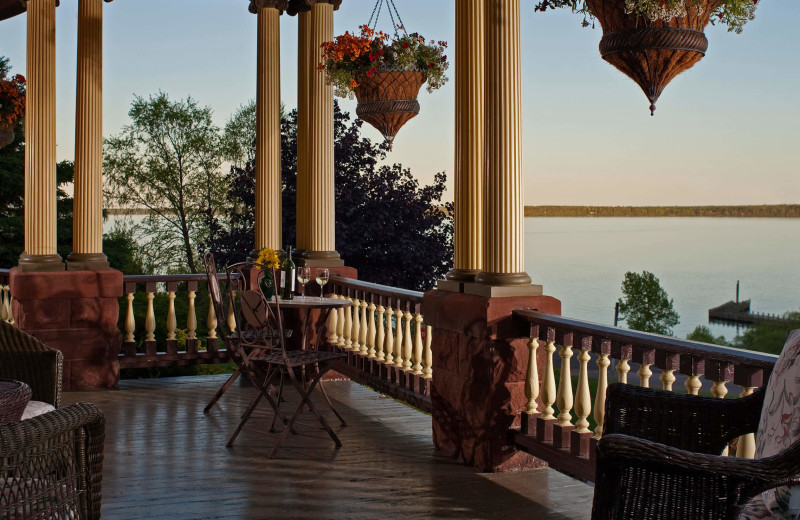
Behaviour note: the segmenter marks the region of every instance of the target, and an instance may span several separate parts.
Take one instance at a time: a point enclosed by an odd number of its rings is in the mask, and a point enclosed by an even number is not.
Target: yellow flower
[[[258,256],[256,262],[260,267],[273,268],[279,268],[279,261],[277,252],[273,249],[269,248],[264,248],[259,251]]]

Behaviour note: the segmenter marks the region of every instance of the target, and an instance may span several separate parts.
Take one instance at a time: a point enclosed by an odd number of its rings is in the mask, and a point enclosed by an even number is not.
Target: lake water
[[[676,218],[525,218],[525,266],[534,283],[543,284],[545,294],[561,299],[563,315],[602,324],[613,325],[615,303],[621,295],[620,287],[626,271],[649,271],[659,278],[680,316],[680,322],[674,329],[675,336],[684,337],[699,324],[708,325],[714,333],[730,339],[736,335],[736,327],[708,324],[708,309],[735,299],[736,281],[740,280],[740,299],[751,299],[751,312],[781,313],[800,310],[800,219],[696,218],[680,217]]]

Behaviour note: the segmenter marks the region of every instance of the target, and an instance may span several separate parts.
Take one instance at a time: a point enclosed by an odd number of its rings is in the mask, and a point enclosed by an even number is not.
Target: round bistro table
[[[331,311],[335,309],[346,308],[352,305],[351,301],[333,298],[306,296],[295,296],[292,300],[287,300],[279,298],[278,303],[282,311],[287,310],[294,310],[298,311],[302,323],[301,330],[301,347],[304,351],[308,346],[308,333],[310,325],[310,321],[311,311],[317,309],[322,311],[316,330],[316,336],[313,347],[317,351],[322,335],[322,330],[327,322]],[[318,384],[320,390],[330,408],[340,421],[343,426],[346,426],[346,422],[333,405],[324,387],[321,379]],[[269,299],[269,305],[275,307],[275,299]]]

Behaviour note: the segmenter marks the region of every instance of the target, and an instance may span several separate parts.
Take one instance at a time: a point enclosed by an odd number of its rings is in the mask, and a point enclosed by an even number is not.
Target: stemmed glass
[[[325,284],[328,282],[329,276],[329,268],[318,268],[316,274],[316,281],[320,286],[320,300],[324,299],[324,293],[323,289]]]
[[[311,277],[311,269],[308,267],[301,267],[296,270],[297,276],[297,280],[303,288],[303,294],[299,298],[305,298],[305,288],[306,284],[310,281]]]

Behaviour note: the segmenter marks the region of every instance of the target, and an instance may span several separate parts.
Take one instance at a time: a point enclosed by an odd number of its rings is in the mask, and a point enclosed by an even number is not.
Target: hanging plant
[[[4,147],[13,142],[14,138],[14,128],[18,120],[24,115],[25,107],[25,78],[18,74],[9,78],[9,74],[8,60],[0,56],[0,148]]]
[[[449,65],[445,54],[446,42],[429,42],[417,33],[391,36],[363,25],[359,35],[348,32],[322,44],[322,61],[319,65],[337,96],[359,99],[356,112],[359,117],[376,127],[383,135],[391,147],[394,137],[401,126],[418,114],[420,106],[416,99],[420,88],[427,81],[427,92],[432,92],[446,83],[447,79],[445,72]],[[403,30],[403,26],[398,24],[397,29]]]
[[[677,75],[690,68],[704,56],[709,43],[703,32],[709,22],[727,25],[729,30],[740,34],[744,25],[754,18],[758,0],[544,0],[536,5],[535,10],[544,12],[549,8],[569,8],[573,11],[584,15],[582,26],[594,26],[594,19],[598,19],[604,32],[600,44],[600,51],[603,58],[632,79],[640,86],[650,101],[651,116],[655,109],[655,104],[666,85]]]

